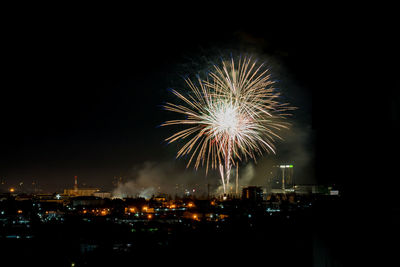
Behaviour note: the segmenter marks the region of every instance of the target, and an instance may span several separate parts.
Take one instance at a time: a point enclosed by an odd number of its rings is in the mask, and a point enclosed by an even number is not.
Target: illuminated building
[[[255,186],[249,186],[242,189],[242,199],[248,201],[254,202],[257,203],[262,201],[263,199],[263,191],[261,187]]]
[[[109,192],[98,191],[97,193],[97,191],[93,193],[93,196],[103,198],[111,198],[111,193]]]
[[[64,200],[59,197],[58,197],[53,194],[36,194],[34,197],[35,200],[42,203],[57,203],[62,204]],[[60,196],[59,193],[58,196]]]
[[[294,184],[293,175],[293,165],[279,165],[279,167],[281,171],[281,177],[282,181],[281,186],[282,184],[282,190],[285,190],[289,188],[293,188]]]
[[[64,195],[69,196],[95,196],[95,193],[100,192],[100,189],[96,188],[78,188],[78,185],[77,176],[73,177],[75,178],[74,188],[72,189],[64,189]]]
[[[165,194],[160,194],[152,198],[154,201],[161,202],[165,202],[167,199],[167,195]]]
[[[195,221],[199,221],[203,218],[203,214],[201,213],[199,213],[187,211],[183,213],[182,218],[183,218]]]

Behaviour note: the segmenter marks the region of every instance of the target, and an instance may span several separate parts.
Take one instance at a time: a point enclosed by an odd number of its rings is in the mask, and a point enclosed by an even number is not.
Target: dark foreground
[[[280,209],[266,209],[265,204],[245,203],[239,200],[220,202],[213,208],[206,202],[193,202],[197,205],[190,213],[174,211],[168,214],[160,212],[151,214],[151,218],[138,214],[134,216],[117,216],[112,214],[105,216],[85,216],[71,213],[63,216],[62,221],[54,219],[46,221],[31,219],[29,226],[11,222],[3,217],[0,245],[1,257],[2,266],[135,266],[141,264],[151,266],[171,264],[175,266],[212,265],[220,264],[226,266],[243,264],[249,266],[256,263],[268,266],[346,266],[349,257],[357,255],[353,249],[360,242],[353,242],[360,237],[360,232],[355,229],[340,197],[324,198],[295,205],[281,203]],[[225,216],[218,214],[223,212]]]

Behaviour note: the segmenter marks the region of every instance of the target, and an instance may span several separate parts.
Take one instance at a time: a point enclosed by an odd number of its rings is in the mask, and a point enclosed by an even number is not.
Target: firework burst
[[[228,193],[231,168],[239,162],[250,158],[254,160],[265,152],[275,153],[274,141],[281,138],[280,133],[282,129],[289,129],[289,123],[285,120],[293,108],[286,103],[279,103],[279,94],[274,87],[274,82],[271,78],[269,71],[263,64],[258,64],[250,58],[245,57],[236,61],[232,57],[231,61],[222,61],[220,66],[214,65],[212,70],[204,80],[198,77],[196,82],[185,78],[186,83],[190,90],[188,94],[184,95],[175,90],[171,91],[181,100],[181,104],[167,103],[163,106],[166,110],[181,114],[184,118],[167,121],[161,126],[174,125],[183,125],[187,127],[175,133],[165,140],[170,143],[180,140],[186,141],[177,153],[177,158],[186,155],[190,156],[187,167],[193,162],[195,169],[205,165],[207,174],[210,167],[220,171],[224,194]]]

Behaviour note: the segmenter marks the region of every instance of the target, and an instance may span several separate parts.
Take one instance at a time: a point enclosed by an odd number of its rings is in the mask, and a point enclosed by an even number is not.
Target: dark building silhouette
[[[254,202],[257,203],[262,201],[263,199],[263,191],[261,187],[255,186],[249,186],[242,189],[242,199],[248,201]]]

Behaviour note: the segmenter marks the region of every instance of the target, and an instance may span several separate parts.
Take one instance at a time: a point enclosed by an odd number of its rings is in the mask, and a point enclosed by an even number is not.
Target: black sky
[[[171,131],[156,127],[170,117],[158,107],[170,96],[167,89],[180,83],[181,75],[190,74],[197,67],[203,67],[204,58],[211,58],[229,51],[253,54],[262,59],[266,58],[279,70],[278,78],[282,78],[283,88],[292,86],[292,101],[301,106],[295,118],[310,128],[313,135],[310,140],[318,182],[349,183],[347,178],[359,172],[345,170],[350,163],[363,164],[365,152],[369,153],[368,162],[382,162],[382,156],[375,146],[389,141],[381,139],[384,131],[392,139],[398,131],[398,109],[393,79],[396,74],[388,64],[398,52],[391,40],[390,21],[384,31],[366,18],[362,21],[342,20],[335,16],[318,16],[306,19],[301,16],[291,17],[265,16],[242,23],[238,21],[230,23],[204,22],[186,17],[147,17],[145,21],[134,15],[116,14],[110,17],[103,14],[100,18],[88,16],[36,17],[8,21],[3,39],[4,77],[1,96],[1,150],[0,175],[12,184],[22,179],[29,180],[34,178],[50,190],[59,190],[72,183],[73,176],[77,175],[90,185],[110,187],[112,176],[127,175],[133,166],[148,161],[172,160],[174,148],[163,145],[163,140]],[[379,140],[359,142],[364,133]]]

